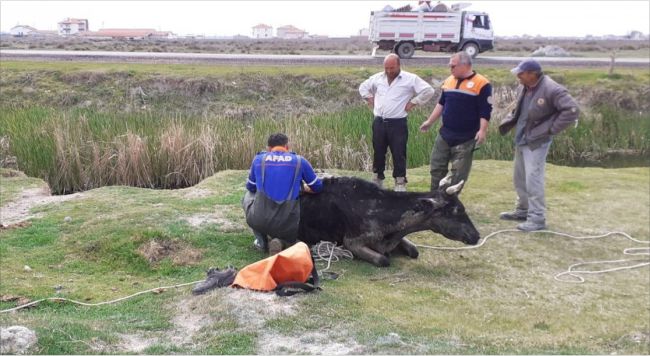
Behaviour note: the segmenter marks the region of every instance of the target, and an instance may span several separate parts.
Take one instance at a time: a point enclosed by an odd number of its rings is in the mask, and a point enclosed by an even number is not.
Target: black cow
[[[465,212],[464,207],[457,197],[457,193],[462,186],[462,182],[456,186],[444,188],[442,181],[440,190],[432,192],[395,192],[381,189],[374,184],[359,178],[347,177],[324,178],[324,190],[319,194],[302,194],[301,198],[300,239],[311,245],[323,241],[331,241],[343,246],[359,258],[381,267],[389,265],[388,255],[398,248],[412,258],[417,258],[419,253],[415,245],[403,237],[411,233],[426,230],[431,230],[448,238],[473,245],[479,241],[480,235]]]

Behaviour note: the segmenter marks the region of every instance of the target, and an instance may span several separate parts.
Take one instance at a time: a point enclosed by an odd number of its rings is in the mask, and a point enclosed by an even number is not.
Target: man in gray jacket
[[[515,145],[514,172],[513,181],[517,196],[515,211],[500,213],[500,219],[522,221],[516,228],[523,231],[533,231],[546,229],[545,206],[544,177],[546,157],[554,135],[558,134],[577,120],[579,113],[577,104],[565,88],[543,74],[540,64],[532,59],[526,59],[510,71],[518,77],[520,84],[516,108],[500,123],[499,130],[502,136],[515,127],[514,141]]]

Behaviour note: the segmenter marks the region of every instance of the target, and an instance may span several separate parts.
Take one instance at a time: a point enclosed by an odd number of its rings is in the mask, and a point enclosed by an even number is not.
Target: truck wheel
[[[477,45],[475,43],[469,42],[464,45],[462,49],[464,52],[473,58],[474,58],[478,55],[479,51],[479,49]]]
[[[407,59],[412,57],[414,53],[415,49],[415,45],[409,42],[405,42],[400,44],[399,44],[396,49],[396,53],[400,58],[404,58]]]

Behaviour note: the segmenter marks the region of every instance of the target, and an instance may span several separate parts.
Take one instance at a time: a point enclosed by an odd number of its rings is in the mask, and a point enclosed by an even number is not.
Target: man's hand
[[[370,109],[370,110],[374,110],[374,97],[370,97],[366,98],[366,100],[367,104]]]
[[[302,184],[303,192],[307,193],[312,194],[314,193],[310,187],[306,184],[303,182]]]
[[[478,132],[477,132],[475,136],[476,144],[479,145],[483,144],[485,142],[487,135],[489,121],[481,117],[480,122],[480,128]]]
[[[426,132],[432,127],[434,122],[430,122],[429,120],[425,120],[421,125],[419,129],[422,132]]]
[[[476,143],[477,145],[481,145],[485,142],[487,135],[487,130],[482,130],[482,129],[478,131],[475,136]]]
[[[410,112],[416,105],[409,101],[406,105],[405,110],[406,112]]]

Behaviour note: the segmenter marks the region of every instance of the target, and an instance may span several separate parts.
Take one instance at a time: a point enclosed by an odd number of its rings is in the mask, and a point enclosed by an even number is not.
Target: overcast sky
[[[370,10],[379,10],[386,5],[398,7],[408,4],[415,5],[418,1],[317,1],[313,0],[291,1],[51,1],[0,0],[0,29],[6,32],[12,27],[18,24],[31,26],[41,30],[55,30],[58,22],[67,17],[88,19],[91,31],[103,28],[153,28],[159,30],[168,30],[180,35],[193,34],[228,36],[239,34],[250,36],[252,32],[251,27],[261,23],[267,24],[275,28],[286,25],[293,25],[314,35],[347,36],[357,34],[360,29],[368,27]],[[472,6],[467,9],[489,12],[497,36],[523,35],[564,36],[603,35],[608,34],[623,35],[633,30],[640,31],[646,34],[650,31],[650,0],[624,1],[519,1],[471,1]],[[448,6],[457,1],[447,1]]]

